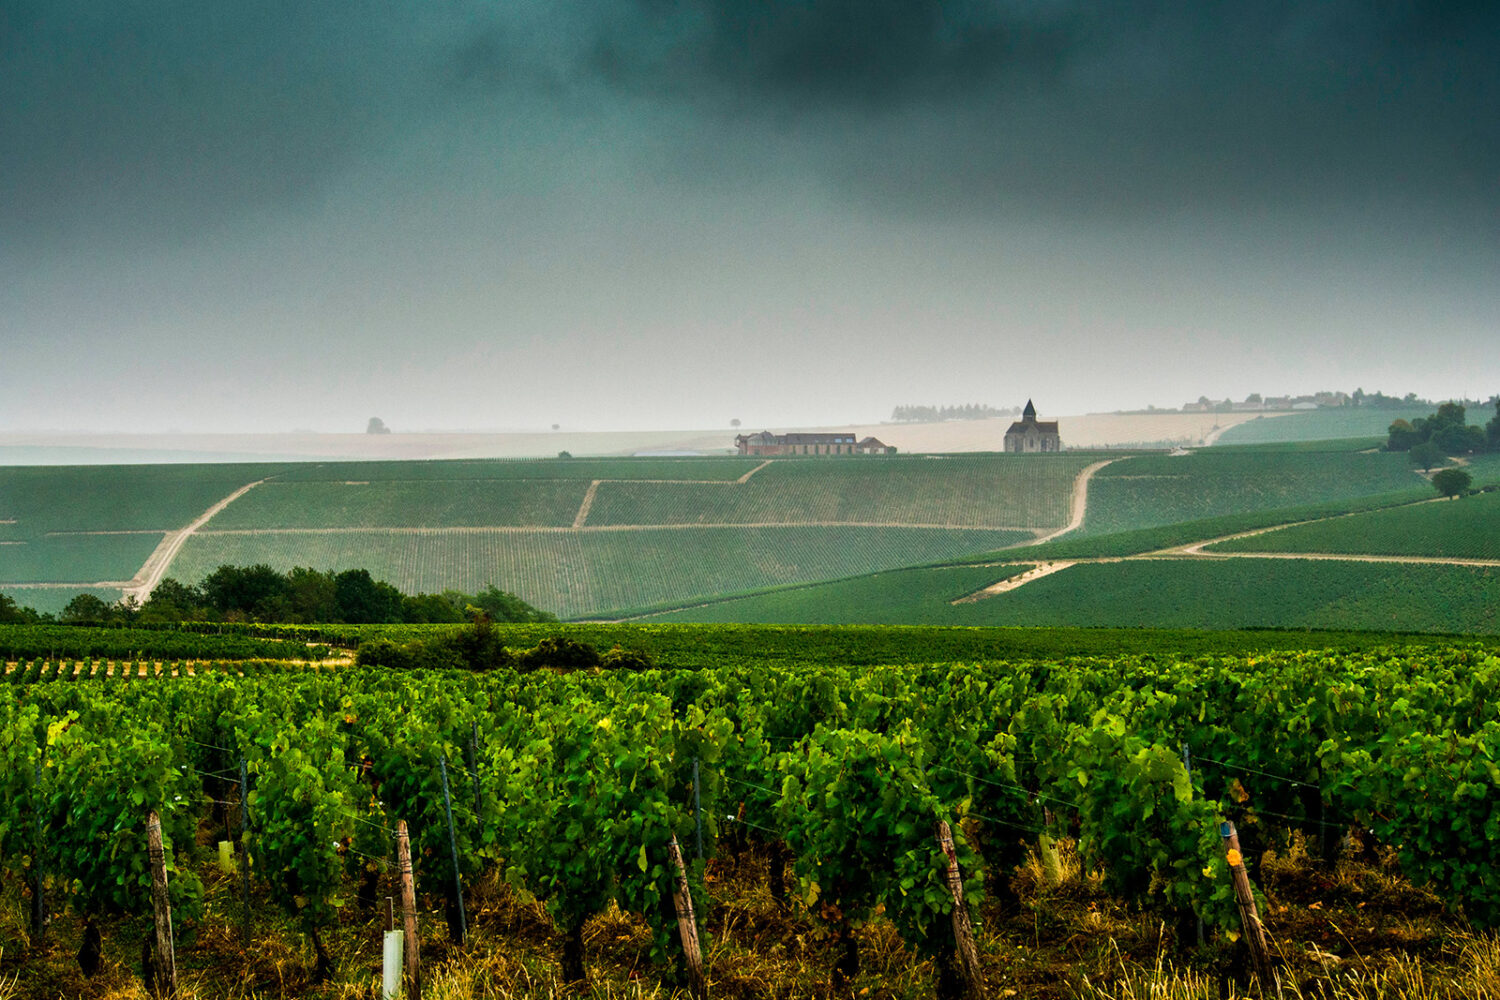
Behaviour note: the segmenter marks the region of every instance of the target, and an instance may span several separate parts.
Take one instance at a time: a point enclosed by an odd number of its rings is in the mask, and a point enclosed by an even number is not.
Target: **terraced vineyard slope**
[[[1361,453],[1332,449],[1325,451],[1204,450],[1189,454],[1140,456],[1111,464],[1092,478],[1085,534],[1101,535],[1226,515],[1330,502],[1379,494],[1406,492],[1413,498],[1430,495],[1430,488],[1413,472],[1405,455],[1390,453]]]
[[[1387,408],[1361,407],[1329,408],[1248,420],[1226,428],[1215,442],[1217,446],[1316,441],[1344,438],[1367,437],[1385,437],[1390,424],[1398,419],[1410,420],[1431,415],[1434,406],[1424,405]]]
[[[975,529],[842,527],[791,525],[775,527],[634,528],[598,529],[428,531],[424,529],[198,534],[186,545],[172,572],[194,580],[219,565],[264,562],[283,569],[296,565],[363,567],[410,593],[450,587],[472,591],[493,582],[562,617],[587,616],[695,600],[806,581],[841,577],[949,558],[1025,541],[1030,533]]]
[[[1030,627],[1086,624],[1097,627],[1346,629],[1438,633],[1500,634],[1500,568],[1244,558],[1222,559],[1182,559],[1083,561],[1002,594],[967,604],[953,601],[1019,571],[1017,565],[993,566],[987,573],[976,567],[908,570],[750,596],[652,616],[649,621],[859,624],[898,621],[911,624]]]
[[[178,530],[237,488],[278,470],[274,467],[237,465],[161,466],[0,467],[0,589],[19,584],[83,584],[130,581],[168,532]]]
[[[1324,553],[1389,555],[1494,560],[1500,560],[1500,493],[1489,493],[1452,500],[1438,500],[1326,520],[1248,536],[1207,546],[1209,552]]]
[[[197,491],[176,489],[176,507],[152,519],[90,508],[67,522],[78,530],[139,529],[144,533],[53,538],[35,559],[12,558],[0,584],[37,607],[41,585],[72,584],[71,593],[153,579],[157,572],[194,582],[223,564],[363,568],[409,592],[503,586],[530,603],[567,617],[609,614],[945,560],[1020,544],[1069,524],[1075,483],[1092,456],[967,455],[958,457],[816,459],[666,458],[517,461],[368,462],[276,467],[148,467],[127,475],[144,484],[160,479],[167,495],[178,481],[197,485]],[[83,471],[35,470],[36,497],[54,496]]]

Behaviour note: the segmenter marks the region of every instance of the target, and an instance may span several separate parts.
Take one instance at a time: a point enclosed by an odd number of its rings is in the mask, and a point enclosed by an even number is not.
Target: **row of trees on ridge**
[[[407,595],[361,568],[336,572],[297,567],[284,574],[265,564],[243,567],[223,565],[194,586],[169,577],[161,581],[143,604],[130,597],[113,605],[91,593],[79,593],[54,620],[72,624],[126,625],[194,621],[241,621],[291,623],[465,623],[481,618],[502,622],[528,622],[556,620],[518,597],[492,585],[472,595],[455,590]],[[24,623],[53,620],[0,594],[0,622]]]

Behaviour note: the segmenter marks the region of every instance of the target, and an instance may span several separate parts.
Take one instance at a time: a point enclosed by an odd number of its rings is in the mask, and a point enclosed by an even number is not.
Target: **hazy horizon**
[[[879,423],[898,405],[1036,404],[1052,416],[1182,405],[1186,400],[1338,390],[1484,399],[1500,389],[1500,8],[1493,5],[1196,5],[820,0],[787,6],[633,0],[496,7],[475,2],[194,8],[158,1],[0,0],[0,432],[359,432],[373,415],[395,429],[686,429]]]

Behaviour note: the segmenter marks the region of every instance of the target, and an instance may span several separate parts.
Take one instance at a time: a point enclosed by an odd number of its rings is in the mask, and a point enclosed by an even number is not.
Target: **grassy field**
[[[1056,528],[1068,522],[1072,481],[1094,457],[1078,455],[1030,456],[987,455],[828,461],[812,459],[776,461],[740,486],[611,483],[600,486],[589,517],[590,525],[662,524],[855,522],[985,527]]]
[[[748,597],[653,617],[651,621],[717,621],[848,624],[898,620],[913,624],[956,625],[1144,627],[1225,629],[1251,627],[1381,630],[1444,633],[1500,634],[1500,569],[1442,566],[1247,559],[1225,560],[1148,560],[1077,565],[1007,593],[972,603],[953,605],[951,599],[1008,575],[1010,568],[992,568],[988,577],[976,567],[908,571]]]
[[[1242,552],[1337,553],[1432,556],[1500,560],[1500,493],[1487,493],[1450,501],[1440,500],[1327,520],[1260,534],[1211,546],[1208,551]]]
[[[1085,534],[1102,535],[1232,514],[1349,500],[1424,486],[1402,454],[1358,454],[1337,449],[1324,452],[1214,449],[1178,456],[1141,456],[1118,461],[1099,471],[1090,483],[1088,512],[1084,526]]]
[[[1408,420],[1431,415],[1436,407],[1429,405],[1380,409],[1369,407],[1342,407],[1316,410],[1250,420],[1227,428],[1217,440],[1216,445],[1257,444],[1274,442],[1311,441],[1340,438],[1374,437],[1385,438],[1390,424],[1399,418]]]
[[[1024,540],[1029,534],[974,529],[766,527],[762,528],[646,528],[629,530],[424,532],[420,530],[194,535],[173,564],[170,575],[195,581],[221,564],[268,563],[283,570],[299,565],[338,569],[361,567],[409,592],[457,588],[471,591],[493,582],[537,606],[564,617],[602,614],[816,580],[822,580],[947,559]]]

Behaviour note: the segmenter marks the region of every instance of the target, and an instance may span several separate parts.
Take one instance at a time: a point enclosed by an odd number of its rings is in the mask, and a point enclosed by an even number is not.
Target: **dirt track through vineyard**
[[[1035,562],[1032,569],[1017,576],[1008,577],[977,591],[954,600],[952,604],[969,603],[1013,591],[1033,581],[1056,573],[1075,565],[1113,563],[1132,561],[1189,561],[1243,559],[1258,559],[1458,566],[1489,568],[1500,567],[1500,559],[1359,553],[1281,552],[1255,552],[1251,551],[1217,552],[1204,551],[1208,546],[1307,525],[1357,516],[1364,511],[1340,514],[1259,528],[1128,556],[1088,557]],[[985,564],[995,567],[1026,565],[1025,559]],[[1433,498],[1419,503],[1439,502],[1444,498]]]
[[[740,486],[774,462],[768,459],[734,480],[592,480],[571,526],[355,527],[329,528],[272,528],[203,530],[213,517],[266,480],[247,483],[219,501],[185,527],[166,534],[132,579],[120,581],[13,583],[9,587],[32,589],[116,589],[143,602],[164,576],[188,539],[194,536],[361,534],[402,534],[421,535],[476,534],[599,533],[651,530],[682,531],[710,528],[747,529],[806,527],[900,528],[946,530],[960,529],[1030,532],[1038,537],[1014,547],[1037,545],[1077,530],[1083,525],[1087,511],[1089,482],[1098,471],[1119,459],[1105,459],[1080,470],[1072,486],[1069,524],[1047,534],[1038,534],[1036,529],[1016,526],[874,521],[803,521],[589,526],[586,522],[598,486],[612,482]],[[1246,531],[1129,556],[1079,558],[1030,562],[1033,568],[955,600],[953,604],[977,601],[1013,591],[1031,582],[1081,564],[1132,561],[1180,561],[1243,558],[1500,567],[1500,560],[1426,556],[1322,553],[1209,552],[1204,549],[1214,544],[1353,515],[1340,514]],[[997,567],[1029,564],[1020,558],[986,564]],[[70,534],[105,534],[114,532],[66,532]]]
[[[598,479],[592,480],[581,503],[572,525],[572,529],[582,529],[586,527],[587,518],[591,510],[599,487],[607,483],[647,483],[681,485],[706,485],[719,486],[744,485],[757,473],[773,463],[769,458],[734,480],[674,480],[652,479]],[[641,527],[626,524],[626,528]]]

